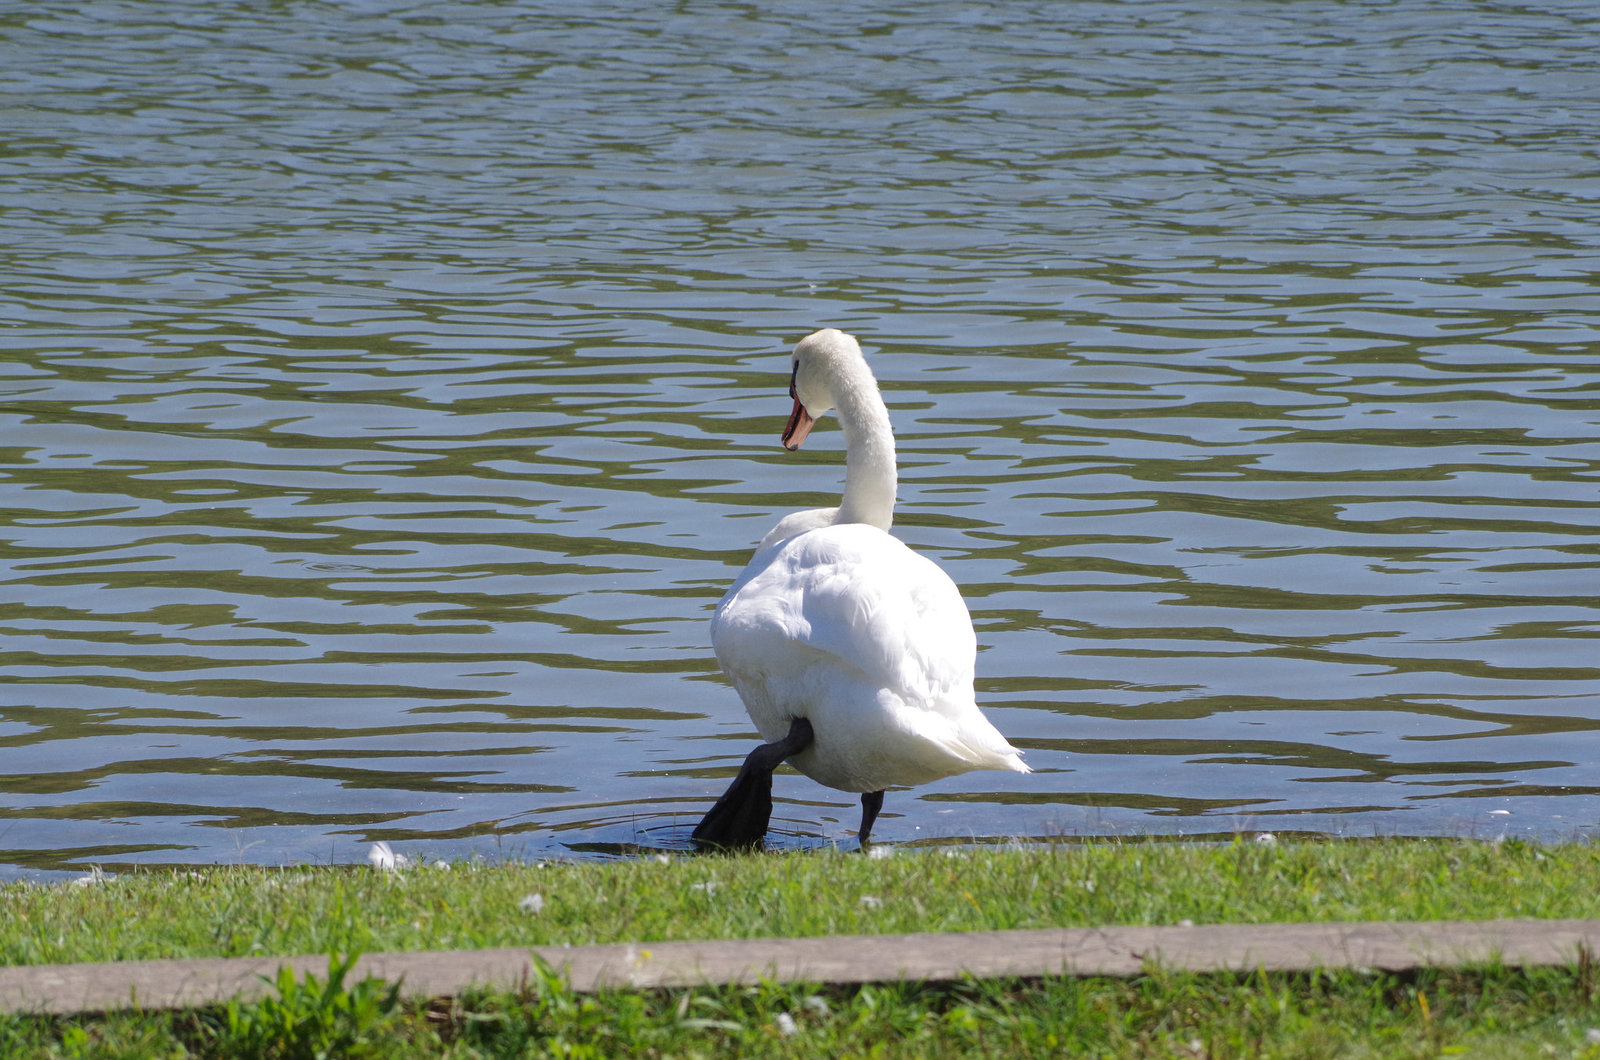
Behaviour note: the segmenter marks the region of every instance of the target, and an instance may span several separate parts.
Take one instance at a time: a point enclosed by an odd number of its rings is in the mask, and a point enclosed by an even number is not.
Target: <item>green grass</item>
[[[1030,849],[924,849],[880,860],[832,852],[575,864],[421,867],[406,870],[221,868],[197,873],[147,872],[82,886],[0,887],[0,963],[388,950],[677,939],[1163,923],[1600,916],[1600,849],[1582,845],[1390,840],[1212,844],[1104,841]],[[1592,965],[1528,971],[1489,967],[1395,975],[1350,971],[1242,976],[1150,972],[1137,977],[827,988],[807,984],[576,995],[550,975],[522,990],[408,1005],[378,982],[345,983],[341,958],[316,983],[280,978],[277,995],[256,1003],[176,1013],[121,1013],[82,1021],[0,1015],[0,1056],[616,1056],[880,1056],[1073,1055],[1119,1057],[1600,1056],[1600,975]]]
[[[363,868],[220,868],[197,872],[131,872],[87,886],[0,886],[0,965],[171,957],[269,955],[635,941],[1179,923],[1600,917],[1600,847],[1438,840],[1208,844],[1105,841],[1027,849],[922,849],[882,859],[833,852],[578,863],[422,866],[391,874]]]

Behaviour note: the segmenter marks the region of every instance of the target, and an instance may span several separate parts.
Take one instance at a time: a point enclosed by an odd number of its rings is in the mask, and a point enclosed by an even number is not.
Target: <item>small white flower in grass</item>
[[[526,895],[519,901],[518,908],[524,912],[534,915],[541,913],[546,901],[541,893],[531,893]]]
[[[784,1037],[791,1037],[799,1034],[799,1029],[793,1017],[788,1012],[781,1012],[774,1018],[779,1034]]]
[[[803,1006],[807,1011],[820,1018],[825,1018],[831,1015],[831,1009],[826,999],[819,995],[812,994],[803,999]]]
[[[372,844],[367,855],[367,859],[372,866],[381,871],[397,871],[407,864],[407,859],[402,855],[394,853],[388,843],[383,841],[379,841]]]
[[[893,848],[882,845],[874,845],[869,848],[867,856],[871,859],[885,859],[890,858],[893,854]]]
[[[1189,918],[1184,918],[1177,922],[1177,926],[1186,928],[1194,926],[1194,921]]]
[[[871,895],[861,895],[858,903],[863,907],[869,909],[880,909],[883,903],[881,898]]]
[[[1263,832],[1257,834],[1254,838],[1256,845],[1269,846],[1274,845],[1278,842],[1275,835],[1269,832]]]
[[[661,864],[670,864],[672,860],[671,856],[667,854],[657,854],[654,859]]]
[[[717,881],[712,880],[691,885],[690,890],[695,891],[702,891],[709,897],[722,885]]]

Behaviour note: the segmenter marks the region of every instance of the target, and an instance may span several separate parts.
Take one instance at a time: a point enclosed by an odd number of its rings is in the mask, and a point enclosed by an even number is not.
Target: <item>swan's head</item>
[[[790,394],[795,404],[782,436],[783,445],[790,450],[797,450],[806,439],[816,419],[836,407],[836,387],[863,374],[871,378],[859,345],[854,337],[837,329],[825,328],[807,336],[794,347]]]

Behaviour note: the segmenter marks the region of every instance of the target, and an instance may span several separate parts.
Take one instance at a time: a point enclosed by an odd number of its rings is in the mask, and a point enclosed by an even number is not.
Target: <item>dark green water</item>
[[[98,863],[358,861],[372,839],[444,857],[676,849],[748,748],[752,731],[708,650],[706,619],[757,539],[784,511],[830,503],[842,476],[837,432],[824,425],[804,453],[781,452],[788,346],[816,326],[860,335],[886,388],[902,451],[900,532],[962,585],[980,632],[979,698],[1039,772],[973,775],[890,796],[878,834],[886,842],[1104,833],[1316,832],[1591,835],[1600,811],[1600,7],[1456,2],[838,4],[170,3],[89,1],[0,12],[0,873]],[[850,842],[853,800],[791,775],[779,780],[778,845]]]

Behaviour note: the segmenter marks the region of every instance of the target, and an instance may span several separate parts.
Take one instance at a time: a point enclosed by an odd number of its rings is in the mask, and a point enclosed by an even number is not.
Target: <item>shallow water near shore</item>
[[[757,539],[785,511],[833,503],[843,472],[838,433],[826,419],[801,453],[780,450],[789,345],[819,325],[858,334],[885,389],[901,454],[899,534],[963,587],[979,635],[978,698],[1038,772],[973,774],[888,796],[876,837],[889,844],[1091,834],[1290,832],[1588,837],[1600,821],[1600,150],[1600,12],[1580,3],[1503,10],[1472,4],[930,4],[888,12],[829,5],[650,9],[525,4],[181,7],[123,0],[0,17],[0,125],[6,136],[0,300],[0,631],[0,876],[101,864],[360,861],[372,840],[440,856],[600,856],[682,847],[753,741],[753,730],[710,655],[705,622]],[[852,844],[855,800],[790,774],[778,779],[774,846]]]

